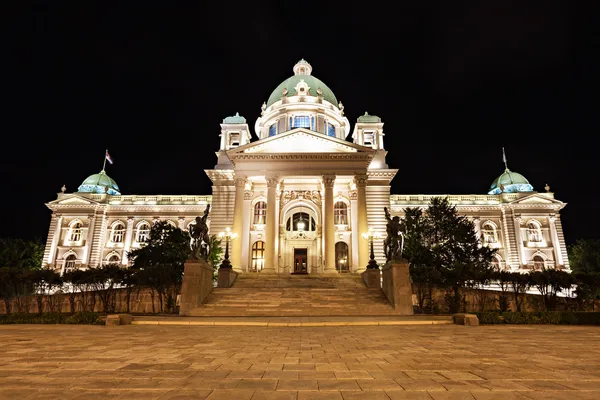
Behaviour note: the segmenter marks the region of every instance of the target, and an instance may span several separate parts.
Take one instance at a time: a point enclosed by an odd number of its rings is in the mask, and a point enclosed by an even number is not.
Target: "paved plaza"
[[[472,327],[453,325],[301,327],[201,326],[131,325],[113,327],[60,325],[0,325],[0,399],[28,400],[33,399],[234,399],[238,400],[283,399],[373,399],[482,399],[600,399],[600,328],[556,326],[488,326]]]

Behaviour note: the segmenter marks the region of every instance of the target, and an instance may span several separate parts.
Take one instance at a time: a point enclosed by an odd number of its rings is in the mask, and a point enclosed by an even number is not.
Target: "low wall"
[[[200,305],[213,290],[213,267],[208,263],[201,260],[189,260],[185,262],[182,286],[179,315],[189,315],[190,311]]]

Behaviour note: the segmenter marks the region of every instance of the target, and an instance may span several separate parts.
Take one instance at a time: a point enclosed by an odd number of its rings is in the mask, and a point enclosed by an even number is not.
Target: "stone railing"
[[[108,202],[109,204],[113,205],[197,205],[210,204],[212,201],[212,195],[155,195],[151,196],[135,195],[122,195],[120,196],[111,196]]]
[[[390,203],[392,206],[397,205],[425,205],[429,204],[432,198],[441,197],[447,197],[451,204],[470,204],[491,205],[500,204],[499,196],[493,195],[390,195]]]

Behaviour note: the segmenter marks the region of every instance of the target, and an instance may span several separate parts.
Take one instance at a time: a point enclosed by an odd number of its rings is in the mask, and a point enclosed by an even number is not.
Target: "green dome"
[[[507,167],[502,175],[494,180],[489,190],[488,194],[512,193],[517,192],[531,192],[535,190],[525,177],[518,173],[510,171]]]
[[[238,114],[237,111],[235,116],[230,116],[223,119],[223,124],[244,124],[246,123],[246,119]]]
[[[317,97],[317,90],[320,88],[323,98],[337,107],[338,105],[338,101],[330,88],[317,78],[311,75],[312,67],[304,60],[302,60],[294,66],[294,75],[282,82],[271,94],[266,104],[267,108],[282,98],[284,89],[287,89],[286,97],[296,96],[296,87],[300,82],[304,81],[308,87],[308,95],[310,96]]]
[[[369,115],[366,111],[364,115],[359,117],[357,121],[360,123],[379,123],[381,122],[381,118],[375,115]]]
[[[103,169],[100,173],[92,175],[85,179],[82,184],[78,188],[78,192],[85,193],[97,193],[102,194],[106,193],[112,195],[121,195],[120,190],[116,182],[106,174]]]

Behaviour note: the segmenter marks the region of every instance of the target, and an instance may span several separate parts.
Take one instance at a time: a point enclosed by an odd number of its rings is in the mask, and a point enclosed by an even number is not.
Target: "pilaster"
[[[358,174],[354,176],[354,182],[356,186],[357,198],[356,202],[357,208],[357,228],[355,232],[357,236],[362,234],[368,231],[367,207],[366,190],[367,182],[368,178],[366,174]],[[366,268],[369,261],[369,243],[365,240],[358,240],[358,263],[357,270],[362,271]]]
[[[325,260],[324,268],[324,272],[336,272],[335,259],[335,236],[333,190],[336,177],[335,175],[323,175],[324,193],[323,203],[324,205],[324,216],[323,231],[325,239],[325,243],[324,256]]]
[[[276,272],[277,255],[276,257],[277,250],[276,247],[277,239],[276,241],[277,231],[277,217],[276,196],[277,186],[279,182],[279,176],[266,176],[267,186],[267,204],[266,225],[265,236],[266,234],[265,247],[265,255],[263,272]]]
[[[242,255],[242,243],[241,236],[242,236],[244,196],[245,186],[247,182],[246,177],[236,176],[234,179],[235,189],[234,210],[232,232],[238,235],[239,239],[231,241],[231,250],[230,259],[233,270],[237,272],[242,272],[241,265]]]
[[[121,261],[122,266],[128,266],[128,253],[131,248],[133,237],[133,229],[134,217],[130,216],[131,217],[127,217],[127,224],[126,229],[124,246],[123,255]]]
[[[88,217],[88,228],[85,247],[84,252],[83,262],[87,268],[91,267],[89,265],[93,248],[95,244],[94,239],[94,231],[96,218],[95,214],[89,214]]]

